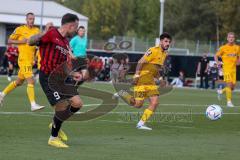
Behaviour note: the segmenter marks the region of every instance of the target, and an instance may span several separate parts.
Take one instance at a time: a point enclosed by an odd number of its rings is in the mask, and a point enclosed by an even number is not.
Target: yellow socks
[[[29,100],[31,103],[31,104],[35,104],[35,98],[34,89],[34,85],[32,84],[28,84],[27,87],[27,93]]]
[[[12,82],[4,89],[2,93],[4,94],[2,95],[6,95],[16,88],[17,86],[15,81]]]
[[[32,84],[28,84],[27,87],[27,93],[29,100],[33,106],[34,103],[35,105],[35,98],[34,89],[34,85]],[[4,89],[2,93],[3,95],[4,96],[8,94],[17,87],[16,82],[14,81],[12,82]]]
[[[140,121],[138,122],[138,126],[140,126],[144,125],[147,120],[151,117],[154,112],[153,111],[149,109],[145,109]]]
[[[232,100],[232,91],[230,87],[225,87],[224,89],[226,93],[226,97],[227,101],[228,102]]]

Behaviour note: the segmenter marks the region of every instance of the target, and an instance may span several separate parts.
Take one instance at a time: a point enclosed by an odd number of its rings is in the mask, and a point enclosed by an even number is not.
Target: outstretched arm
[[[135,75],[138,76],[139,76],[140,72],[142,68],[143,64],[147,62],[144,58],[143,56],[138,62],[136,69]]]
[[[39,43],[41,39],[45,34],[44,32],[42,33],[31,36],[29,40],[28,41],[28,45],[33,46],[39,44]]]
[[[220,66],[219,57],[220,59],[223,54],[222,48],[220,46],[220,48],[217,52],[214,57],[214,59],[218,66]]]
[[[35,35],[31,37],[30,38],[27,43],[31,46],[37,45],[40,41],[42,37],[46,34],[50,27],[54,25],[52,24],[54,23],[50,22],[46,24],[45,30],[41,33]]]
[[[8,44],[26,44],[27,43],[27,39],[23,38],[25,39],[20,40],[16,40],[9,38],[8,40]]]
[[[219,63],[218,56],[219,55],[215,55],[214,58],[215,62],[218,64]]]

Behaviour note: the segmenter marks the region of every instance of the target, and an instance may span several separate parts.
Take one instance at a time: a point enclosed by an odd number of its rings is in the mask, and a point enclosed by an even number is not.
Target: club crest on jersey
[[[148,56],[152,54],[152,53],[151,49],[148,49],[146,53],[146,56]]]
[[[58,45],[56,45],[56,49],[60,50],[61,53],[65,55],[67,55],[69,51],[66,49]]]

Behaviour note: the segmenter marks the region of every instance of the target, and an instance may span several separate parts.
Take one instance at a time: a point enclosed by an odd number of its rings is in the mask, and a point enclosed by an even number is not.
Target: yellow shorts
[[[19,68],[18,74],[18,78],[23,79],[25,79],[33,77],[32,65],[20,65]]]
[[[225,72],[223,73],[224,77],[224,82],[229,83],[237,84],[236,83],[236,72]]]
[[[156,85],[136,85],[138,86],[134,86],[134,98],[137,100],[143,100],[150,97],[155,95],[159,95],[158,86]]]

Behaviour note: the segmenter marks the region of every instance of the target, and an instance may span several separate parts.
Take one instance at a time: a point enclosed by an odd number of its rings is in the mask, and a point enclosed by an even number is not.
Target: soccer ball
[[[211,120],[217,120],[221,118],[223,113],[222,108],[218,105],[214,104],[209,106],[208,107],[206,110],[206,116]]]

